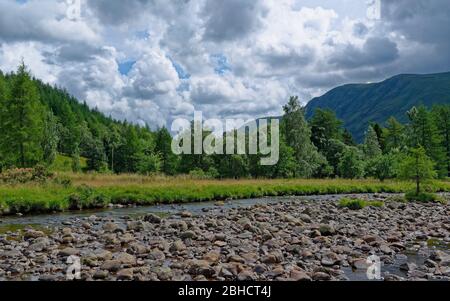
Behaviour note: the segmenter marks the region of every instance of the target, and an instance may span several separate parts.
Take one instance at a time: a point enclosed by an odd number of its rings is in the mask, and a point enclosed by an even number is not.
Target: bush
[[[351,210],[360,210],[364,208],[369,206],[376,207],[383,207],[384,203],[380,201],[367,201],[359,199],[349,199],[345,198],[340,201],[339,206],[339,207],[344,208],[348,208]]]
[[[417,202],[429,203],[436,202],[442,202],[442,199],[437,195],[433,193],[423,192],[422,192],[418,194],[414,191],[410,191],[412,192],[408,192],[405,197],[408,201],[412,202],[416,201]]]
[[[7,170],[0,174],[0,182],[8,184],[22,184],[32,182],[44,182],[52,178],[53,178],[54,174],[48,171],[43,165],[38,165],[34,168],[19,168],[11,169]]]

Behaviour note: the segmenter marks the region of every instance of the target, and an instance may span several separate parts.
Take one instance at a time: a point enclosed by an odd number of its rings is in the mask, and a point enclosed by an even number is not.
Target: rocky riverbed
[[[295,281],[364,280],[368,266],[367,259],[370,255],[377,255],[381,262],[381,275],[384,280],[450,280],[450,206],[439,204],[406,204],[388,200],[383,208],[369,207],[356,211],[338,207],[337,199],[310,198],[232,208],[220,204],[204,208],[200,215],[185,211],[163,216],[151,213],[143,216],[90,216],[69,218],[60,224],[49,228],[26,229],[10,231],[0,234],[0,280],[30,280],[63,281],[67,279],[67,271],[77,257],[81,260],[81,280],[139,280],[143,281],[174,280],[260,280]],[[385,196],[370,196],[371,199],[385,199]]]

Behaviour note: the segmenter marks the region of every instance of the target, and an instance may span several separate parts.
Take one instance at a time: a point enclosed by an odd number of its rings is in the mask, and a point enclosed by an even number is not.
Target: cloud
[[[83,101],[116,118],[153,126],[170,125],[171,120],[181,117],[191,118],[194,109],[204,111],[205,118],[260,117],[281,114],[283,105],[290,95],[299,95],[304,102],[340,84],[380,80],[399,73],[430,73],[450,70],[450,2],[446,0],[414,0],[382,1],[382,20],[367,20],[364,5],[358,0],[335,1],[327,0],[171,0],[82,0],[82,17],[72,21],[66,16],[67,2],[60,0],[28,0],[21,4],[14,0],[0,0],[0,11],[9,12],[0,15],[0,69],[7,71],[15,70],[22,56],[36,77],[63,87]]]
[[[370,66],[375,67],[379,65],[390,63],[396,60],[399,56],[399,51],[396,44],[387,38],[372,37],[366,40],[361,49],[349,43],[333,53],[329,61],[329,63],[343,69],[352,69]]]
[[[261,18],[266,13],[263,5],[263,1],[259,0],[229,0],[225,1],[207,0],[202,15],[205,21],[204,30],[204,39],[217,42],[230,41],[243,38],[255,32],[261,24]]]

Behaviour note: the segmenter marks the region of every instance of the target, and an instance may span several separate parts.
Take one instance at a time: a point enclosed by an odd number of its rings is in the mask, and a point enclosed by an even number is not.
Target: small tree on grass
[[[399,178],[413,180],[416,182],[416,195],[419,195],[421,192],[421,183],[427,180],[433,179],[437,177],[437,173],[434,169],[434,162],[427,156],[424,148],[420,146],[421,147],[415,148],[410,150],[410,153],[399,166]]]

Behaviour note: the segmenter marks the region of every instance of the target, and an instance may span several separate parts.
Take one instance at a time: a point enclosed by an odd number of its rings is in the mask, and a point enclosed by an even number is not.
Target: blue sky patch
[[[128,75],[128,73],[129,73],[136,62],[137,61],[131,60],[123,62],[119,63],[118,62],[119,68],[118,67],[119,71],[122,75]]]
[[[232,70],[227,58],[224,54],[213,54],[215,55],[211,55],[211,59],[215,65],[214,71],[218,74],[220,75],[224,75],[225,73],[230,71]]]

